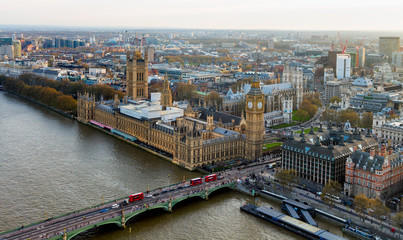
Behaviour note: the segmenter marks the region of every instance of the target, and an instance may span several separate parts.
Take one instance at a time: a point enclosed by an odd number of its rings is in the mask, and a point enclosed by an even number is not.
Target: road
[[[386,222],[379,222],[379,219],[374,218],[370,216],[365,216],[365,220],[363,221],[359,214],[353,210],[341,204],[335,203],[331,208],[321,200],[320,196],[305,190],[297,188],[292,187],[292,192],[286,191],[281,191],[282,187],[277,183],[274,182],[274,172],[270,171],[264,171],[264,174],[260,174],[264,179],[268,180],[272,183],[274,183],[267,187],[267,190],[283,195],[291,199],[296,199],[302,202],[306,202],[310,205],[343,218],[352,220],[352,222],[367,227],[371,227],[393,238],[398,238],[402,237],[402,232],[395,226],[396,233],[392,233],[390,230],[392,226]],[[381,225],[383,229],[379,230]]]
[[[243,179],[247,177],[251,174],[261,172],[265,165],[275,159],[271,159],[268,161],[262,161],[246,166],[241,169],[232,169],[217,173],[219,179],[212,182],[207,182],[194,186],[189,186],[189,181],[176,184],[171,186],[150,191],[143,200],[136,201],[114,209],[112,205],[116,203],[120,204],[122,200],[87,209],[79,212],[76,212],[57,218],[45,220],[37,224],[27,227],[22,227],[6,234],[0,236],[1,240],[16,239],[44,239],[63,235],[63,233],[75,230],[84,227],[102,222],[122,215],[122,209],[126,213],[128,213],[157,204],[166,202],[173,199],[188,195],[224,184],[234,182],[239,179]]]

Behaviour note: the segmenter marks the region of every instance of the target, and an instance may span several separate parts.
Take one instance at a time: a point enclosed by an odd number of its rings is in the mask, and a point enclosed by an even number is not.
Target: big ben
[[[263,94],[260,88],[260,81],[256,79],[256,75],[252,82],[251,88],[246,97],[246,134],[245,157],[250,160],[253,160],[258,157],[262,156],[262,151],[264,131],[264,113],[265,99]]]

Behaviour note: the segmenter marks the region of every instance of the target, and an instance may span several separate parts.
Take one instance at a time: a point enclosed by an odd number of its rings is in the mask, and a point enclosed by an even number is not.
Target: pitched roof
[[[202,120],[207,121],[207,117],[212,115],[213,116],[213,120],[216,122],[222,121],[223,124],[229,123],[233,123],[232,122],[233,119],[235,123],[235,125],[239,125],[241,122],[242,118],[237,116],[232,115],[206,108],[204,108],[201,113],[200,117],[198,117]]]

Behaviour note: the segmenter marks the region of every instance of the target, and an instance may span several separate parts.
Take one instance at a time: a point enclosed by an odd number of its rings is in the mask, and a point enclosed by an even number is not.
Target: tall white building
[[[342,79],[349,78],[351,73],[351,56],[348,54],[337,54],[336,71],[336,76],[338,80]]]
[[[274,40],[272,39],[271,38],[268,42],[268,49],[274,49]]]
[[[363,67],[361,68],[365,67],[365,48],[361,47],[359,50],[359,58],[358,56],[359,60],[359,66],[356,67]]]

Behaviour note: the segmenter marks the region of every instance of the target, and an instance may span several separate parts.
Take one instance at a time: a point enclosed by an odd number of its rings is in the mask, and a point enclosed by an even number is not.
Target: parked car
[[[119,208],[119,205],[118,204],[114,204],[110,207],[113,209]]]

